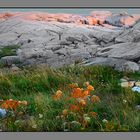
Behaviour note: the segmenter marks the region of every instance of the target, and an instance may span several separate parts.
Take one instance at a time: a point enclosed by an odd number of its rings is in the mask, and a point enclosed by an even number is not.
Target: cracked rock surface
[[[126,70],[133,71],[139,71],[140,53],[140,22],[138,21],[133,24],[133,26],[125,28],[126,27],[121,27],[120,23],[118,26],[114,24],[113,20],[117,20],[119,17],[107,12],[107,15],[103,17],[92,12],[92,16],[96,16],[96,19],[101,19],[104,23],[106,17],[109,24],[105,23],[101,24],[105,26],[98,25],[82,24],[73,23],[64,21],[64,22],[58,20],[56,21],[34,20],[30,20],[25,16],[21,14],[7,18],[4,20],[0,20],[0,49],[6,46],[11,45],[17,45],[21,46],[16,50],[16,55],[12,56],[5,56],[1,58],[2,63],[8,62],[12,64],[19,60],[22,65],[29,65],[46,64],[52,67],[59,67],[65,65],[74,64],[75,62],[79,62],[84,65],[103,64],[115,67],[118,70],[122,71]],[[113,16],[110,18],[107,16]],[[80,19],[80,17],[77,18]]]

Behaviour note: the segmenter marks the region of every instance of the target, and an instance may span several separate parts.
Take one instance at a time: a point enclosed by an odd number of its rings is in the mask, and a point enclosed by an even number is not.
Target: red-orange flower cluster
[[[1,108],[8,109],[16,110],[16,108],[20,106],[22,104],[23,105],[27,105],[28,104],[27,101],[19,101],[10,99],[5,101],[4,101],[1,106]]]

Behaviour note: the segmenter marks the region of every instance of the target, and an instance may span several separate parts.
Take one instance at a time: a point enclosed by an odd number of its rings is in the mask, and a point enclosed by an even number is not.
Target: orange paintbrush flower
[[[85,82],[84,84],[85,86],[89,86],[90,85],[89,82]]]
[[[80,99],[79,102],[79,103],[81,106],[85,106],[86,104],[85,100],[84,99]]]
[[[65,117],[68,113],[68,110],[66,109],[65,108],[62,112],[62,113]]]
[[[91,97],[91,100],[93,103],[101,101],[100,100],[100,98],[98,96],[94,95]]]
[[[83,94],[83,98],[84,96],[85,98],[90,95],[90,92],[88,90],[84,90],[82,94]]]
[[[1,106],[2,108],[7,109],[11,109],[15,110],[19,105],[19,102],[15,100],[11,100],[13,99],[4,101],[2,105]]]
[[[76,98],[77,98],[81,97],[82,93],[82,89],[78,88],[75,88],[71,94],[71,97]]]
[[[91,91],[95,89],[94,88],[92,85],[88,85],[87,88],[87,90]]]
[[[96,117],[97,115],[97,113],[95,112],[91,112],[89,113],[92,117]]]
[[[56,95],[53,95],[53,99],[55,100],[59,100],[62,96],[62,92],[63,91],[59,90],[54,94]]]
[[[69,87],[73,89],[74,88],[78,88],[78,84],[76,83],[71,83],[73,84],[69,84]]]
[[[72,112],[76,112],[80,110],[79,106],[75,105],[70,105],[70,109]]]

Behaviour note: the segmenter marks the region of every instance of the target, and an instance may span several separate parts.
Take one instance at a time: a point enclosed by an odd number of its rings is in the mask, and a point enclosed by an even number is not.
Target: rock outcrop
[[[60,67],[60,66],[78,63],[82,63],[83,65],[98,64],[103,64],[111,66],[120,71],[126,70],[133,71],[139,71],[140,53],[140,28],[139,15],[132,16],[125,14],[119,14],[115,15],[110,12],[93,12],[88,16],[83,16],[68,14],[60,14],[38,13],[12,13],[6,16],[4,14],[0,14],[0,50],[6,46],[11,45],[17,45],[21,46],[17,50],[15,56],[5,56],[1,58],[1,62],[5,63],[6,62],[14,63],[18,60],[23,65],[34,65],[43,63],[53,67]],[[90,60],[90,63],[84,63]]]

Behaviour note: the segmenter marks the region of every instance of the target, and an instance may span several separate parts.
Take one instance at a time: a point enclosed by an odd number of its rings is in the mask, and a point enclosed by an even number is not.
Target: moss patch
[[[4,46],[4,47],[0,49],[0,58],[4,57],[5,56],[9,56],[16,55],[16,53],[17,49],[21,46],[15,45],[10,45],[8,46]]]

